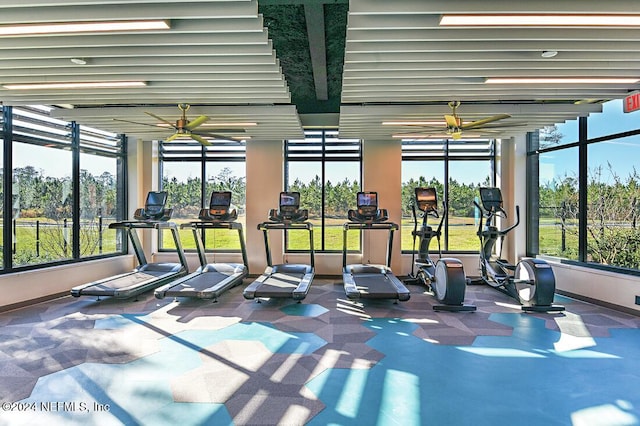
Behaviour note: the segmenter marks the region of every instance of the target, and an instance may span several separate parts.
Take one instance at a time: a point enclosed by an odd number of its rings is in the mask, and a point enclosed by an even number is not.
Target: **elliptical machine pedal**
[[[437,194],[435,188],[415,188],[415,201],[412,205],[414,224],[413,237],[412,264],[411,273],[404,284],[417,284],[425,286],[441,304],[432,306],[435,311],[461,312],[461,311],[472,312],[476,310],[476,306],[464,304],[465,292],[467,283],[462,262],[458,259],[442,257],[440,242],[441,231],[446,211],[446,207],[436,231],[427,222],[429,215],[438,219],[437,204]],[[438,243],[438,259],[435,263],[431,260],[429,246],[434,237]],[[422,213],[422,224],[419,230],[417,217],[416,206]],[[419,241],[418,259],[415,258],[415,247],[417,237]],[[414,267],[419,270],[414,275]]]

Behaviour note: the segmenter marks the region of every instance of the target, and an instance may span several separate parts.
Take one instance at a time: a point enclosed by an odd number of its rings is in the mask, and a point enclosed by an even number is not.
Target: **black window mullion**
[[[71,134],[70,134],[72,149],[72,192],[73,196],[72,213],[72,259],[80,259],[80,172],[80,126],[75,122],[70,123]]]
[[[588,161],[587,138],[587,117],[580,117],[579,122],[579,145],[578,149],[579,165],[579,213],[578,211],[579,222],[578,260],[582,262],[587,262],[587,242],[588,208]]]
[[[12,157],[13,139],[12,124],[13,120],[12,111],[12,107],[8,106],[2,106],[3,118],[3,139],[4,143],[3,160],[3,166],[4,170],[3,189],[4,193],[3,203],[4,207],[3,212],[3,222],[5,230],[3,233],[3,247],[4,271],[12,271],[12,249],[13,239],[12,232],[8,232],[9,226],[12,222],[11,208],[12,204],[12,174],[13,166]]]

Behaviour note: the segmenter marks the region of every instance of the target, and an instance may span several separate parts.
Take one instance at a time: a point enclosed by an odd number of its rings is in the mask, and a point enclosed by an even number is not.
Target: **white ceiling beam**
[[[538,41],[516,41],[504,40],[499,43],[488,43],[484,41],[470,41],[463,43],[450,41],[424,42],[413,41],[401,42],[353,43],[347,40],[346,47],[346,52],[362,53],[369,52],[373,53],[400,52],[458,52],[462,53],[475,52],[496,52],[531,51],[540,52],[544,50],[553,50],[561,52],[570,51],[580,51],[588,48],[592,51],[603,51],[632,52],[636,53],[640,51],[640,43],[632,41],[612,41],[604,40],[591,42],[587,44],[577,43],[573,41],[549,41],[542,44]]]
[[[459,28],[409,29],[348,30],[348,38],[350,43],[390,42],[425,41],[431,42],[438,41],[458,42],[475,41],[540,41],[575,41],[586,42],[606,40],[611,41],[640,41],[640,33],[637,28],[620,29],[616,28],[549,28],[542,31],[538,28],[531,28],[511,27],[509,28]]]
[[[474,53],[444,52],[345,52],[345,64],[368,63],[398,63],[402,62],[419,63],[428,63],[432,62],[451,63],[452,68],[460,62],[488,61],[493,62],[516,62],[536,60],[541,59],[542,49],[523,51],[487,51]],[[582,47],[582,50],[560,51],[557,57],[549,60],[555,62],[588,61],[592,62],[603,61],[621,62],[629,61],[630,57],[629,53],[624,52],[600,51],[595,52],[590,50],[587,45],[575,45],[576,49]]]
[[[615,13],[629,14],[638,12],[634,0],[610,0],[606,1],[596,0],[565,1],[549,0],[541,0],[522,2],[510,0],[488,0],[484,1],[470,0],[458,0],[454,1],[444,0],[402,0],[402,2],[389,2],[374,0],[358,0],[350,3],[349,15],[374,15],[378,14],[391,15],[437,14],[450,13],[510,13],[581,13],[589,14],[596,13],[610,14]]]
[[[196,2],[192,4],[186,1],[175,2],[145,3],[140,2],[130,3],[116,2],[100,4],[43,7],[35,14],[33,7],[12,3],[13,7],[2,7],[0,15],[0,24],[93,21],[118,20],[125,18],[129,20],[180,19],[209,19],[252,18],[258,15],[257,0],[249,1],[222,1]]]
[[[113,47],[109,46],[97,47],[80,47],[66,50],[57,48],[12,50],[10,54],[3,54],[2,57],[13,59],[46,58],[59,58],[63,55],[69,58],[76,57],[94,58],[99,57],[125,57],[134,58],[148,56],[156,57],[165,55],[172,57],[197,56],[216,57],[227,57],[259,55],[273,56],[273,48],[270,41],[265,45],[255,45],[219,46],[215,45],[207,46],[191,46],[187,48],[183,46],[127,46]]]
[[[138,46],[233,46],[245,45],[268,46],[268,41],[266,33],[243,32],[239,33],[214,33],[204,36],[200,34],[176,34],[167,32],[154,34],[147,33],[86,35],[78,36],[52,36],[42,37],[0,38],[0,50],[45,49],[53,48],[60,49],[88,48],[110,46],[115,47]]]
[[[181,57],[167,56],[148,56],[135,58],[135,67],[148,67],[169,66],[178,67],[207,66],[219,69],[227,67],[231,68],[241,67],[245,69],[249,66],[253,67],[266,66],[279,66],[279,62],[272,51],[272,55],[254,55],[221,57],[217,56],[185,56]],[[0,70],[25,69],[44,69],[73,68],[77,73],[83,66],[72,65],[68,53],[57,58],[12,59],[0,58]],[[133,62],[130,57],[92,57],[87,59],[87,67],[94,68],[110,68],[131,66]]]

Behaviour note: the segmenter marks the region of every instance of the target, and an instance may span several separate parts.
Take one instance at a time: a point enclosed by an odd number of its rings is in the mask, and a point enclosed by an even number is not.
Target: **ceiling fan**
[[[501,114],[495,115],[482,119],[470,122],[464,122],[461,117],[457,114],[457,109],[460,105],[460,101],[452,101],[447,104],[452,110],[451,114],[445,114],[444,117],[446,125],[443,130],[443,126],[404,123],[413,127],[419,127],[423,129],[419,134],[411,135],[418,137],[431,134],[442,134],[444,132],[455,140],[460,139],[464,131],[468,130],[491,129],[499,129],[509,127],[523,126],[525,123],[514,123],[506,125],[490,124],[511,117],[509,114]]]
[[[146,114],[158,120],[175,131],[172,135],[164,139],[166,141],[172,141],[177,139],[188,138],[207,146],[211,145],[211,142],[204,137],[208,137],[235,142],[239,140],[213,132],[244,132],[244,129],[213,129],[205,131],[197,129],[210,119],[205,115],[201,115],[192,120],[187,119],[186,114],[191,105],[183,103],[177,105],[181,112],[181,117],[177,119],[174,123],[153,113],[145,111]],[[158,127],[158,124],[152,124],[136,122],[120,119],[113,120],[149,126]]]

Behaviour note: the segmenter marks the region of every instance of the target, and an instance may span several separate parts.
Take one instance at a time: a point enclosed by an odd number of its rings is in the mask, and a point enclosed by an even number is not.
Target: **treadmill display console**
[[[273,208],[270,212],[269,217],[271,221],[282,222],[302,222],[308,219],[308,210],[299,208],[300,204],[300,192],[280,192],[279,208],[276,212]]]
[[[377,192],[357,192],[357,210],[348,210],[348,219],[352,222],[357,222],[361,223],[368,222],[382,222],[388,219],[386,210],[378,208],[378,199]]]
[[[357,204],[358,212],[361,216],[373,218],[376,214],[378,210],[377,192],[359,192],[357,195]]]
[[[231,222],[237,220],[237,211],[230,208],[232,193],[229,191],[214,191],[211,196],[208,209],[201,209],[199,216],[199,220],[210,222]]]

